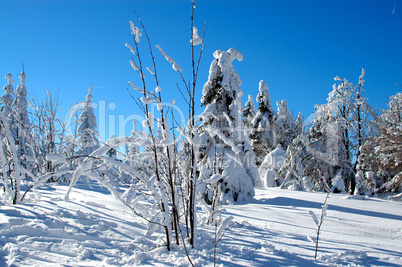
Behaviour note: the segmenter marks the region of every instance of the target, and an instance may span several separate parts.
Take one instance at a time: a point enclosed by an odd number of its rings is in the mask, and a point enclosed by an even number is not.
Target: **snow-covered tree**
[[[78,142],[80,146],[78,153],[78,155],[90,155],[93,151],[99,147],[99,135],[96,129],[97,127],[96,117],[95,116],[92,105],[92,86],[88,89],[88,93],[84,102],[82,101],[83,111],[80,115],[78,122],[79,123],[78,132]]]
[[[318,115],[314,126],[310,132],[313,139],[318,138],[321,140],[312,140],[321,144],[321,148],[315,147],[316,151],[325,148],[325,155],[330,158],[328,162],[330,166],[328,174],[331,181],[328,185],[335,192],[340,192],[344,190],[353,192],[354,188],[355,175],[353,169],[351,153],[352,148],[351,137],[351,132],[354,126],[353,123],[354,107],[355,107],[353,99],[354,89],[353,85],[344,79],[335,76],[335,81],[341,84],[333,84],[333,89],[329,94],[326,104],[316,106]]]
[[[26,81],[26,76],[24,70],[19,74],[20,82],[15,91],[15,97],[13,105],[14,107],[13,111],[14,113],[15,123],[12,125],[16,143],[18,156],[20,160],[21,165],[26,168],[31,169],[34,165],[33,153],[32,148],[32,142],[31,125],[28,114],[28,110],[27,91],[25,83]]]
[[[246,127],[250,127],[250,124],[254,117],[255,117],[256,113],[255,107],[252,95],[248,95],[248,100],[245,105],[245,107],[243,110],[243,111],[242,115],[244,119],[244,123]]]
[[[205,109],[203,113],[198,117],[201,122],[199,129],[201,144],[199,151],[199,166],[201,179],[207,180],[215,174],[222,175],[222,183],[221,183],[224,200],[229,202],[246,200],[254,196],[254,185],[258,180],[256,170],[252,163],[254,156],[247,134],[244,130],[244,126],[241,116],[242,105],[241,104],[242,89],[240,88],[241,82],[239,75],[233,68],[232,63],[234,59],[243,60],[243,55],[237,50],[232,48],[227,51],[223,51],[219,50],[214,53],[215,58],[211,64],[208,81],[204,85],[201,102]]]
[[[277,142],[282,145],[282,147],[286,150],[293,140],[297,135],[293,117],[289,111],[287,103],[284,99],[281,101],[276,103],[278,107],[277,118],[278,118],[275,124],[274,131]]]
[[[333,122],[335,120],[329,114],[325,112],[324,106],[320,105],[316,105],[316,113],[314,114],[314,118],[307,134],[308,140],[308,153],[303,161],[305,167],[304,171],[304,175],[310,178],[313,185],[313,190],[317,190],[320,191],[326,188],[331,188],[331,180],[334,176],[334,167],[337,163],[339,141],[337,136],[337,125],[329,122]]]
[[[374,121],[375,121],[377,116],[373,110],[373,108],[368,104],[367,99],[363,97],[364,88],[363,90],[364,81],[365,69],[362,69],[362,73],[359,78],[359,81],[355,89],[354,100],[354,113],[352,119],[352,123],[353,127],[351,130],[352,154],[352,158],[356,158],[354,166],[355,172],[362,170],[360,165],[358,160],[360,156],[362,147],[365,142],[369,140],[373,140],[373,138],[377,131]]]
[[[0,171],[1,177],[0,184],[2,184],[2,198],[13,204],[18,204],[23,200],[28,191],[30,191],[32,187],[32,178],[35,182],[35,178],[30,169],[27,168],[27,164],[21,164],[21,162],[26,163],[25,158],[20,156],[21,151],[18,150],[10,122],[9,118],[2,112],[0,112],[0,141],[1,139],[0,148]],[[21,194],[23,189],[25,189],[25,193]]]
[[[379,166],[378,174],[384,177],[385,181],[381,188],[381,192],[402,192],[402,91],[390,97],[388,104],[388,108],[382,112],[377,123],[380,131],[380,135],[375,140],[376,145],[375,152]]]
[[[303,116],[301,112],[301,110],[297,116],[295,123],[294,122],[295,126],[294,132],[295,136],[298,136],[304,134],[304,123]]]
[[[253,148],[256,155],[256,163],[257,167],[259,167],[267,154],[273,150],[276,146],[277,142],[274,133],[274,126],[276,119],[276,114],[271,105],[269,90],[267,85],[265,81],[261,80],[259,84],[259,92],[256,99],[258,104],[257,112],[253,119],[250,123],[251,134],[250,135],[251,140],[251,144]]]
[[[8,83],[3,87],[4,93],[4,94],[1,98],[1,102],[3,105],[3,106],[2,110],[6,117],[12,116],[13,105],[14,97],[14,89],[12,83],[13,85],[12,75],[11,73],[7,73],[4,78],[8,80]]]
[[[278,173],[275,178],[277,185],[284,189],[299,190],[305,190],[303,179],[304,166],[302,162],[306,155],[306,142],[302,136],[297,136],[288,147],[286,154],[288,155],[283,165]]]
[[[32,110],[31,114],[32,132],[34,139],[33,144],[34,156],[36,164],[36,173],[45,174],[45,173],[54,171],[54,167],[50,162],[45,160],[47,155],[57,153],[61,149],[59,141],[63,139],[61,132],[58,128],[61,120],[57,113],[59,110],[57,97],[48,89],[46,91],[46,98],[42,103],[36,99],[32,98],[30,102],[30,106]]]

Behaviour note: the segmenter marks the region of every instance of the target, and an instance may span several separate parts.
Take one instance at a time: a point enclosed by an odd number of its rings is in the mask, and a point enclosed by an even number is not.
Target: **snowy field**
[[[339,265],[362,266],[402,266],[402,202],[390,201],[373,198],[354,199],[343,195],[330,195],[327,203],[329,207],[322,227],[319,246],[318,258],[314,261],[314,244],[307,238],[315,235],[316,226],[308,211],[312,211],[319,215],[326,194],[320,193],[299,192],[276,189],[256,189],[256,198],[251,203],[225,206],[226,214],[234,216],[234,220],[217,247],[216,265],[221,266],[335,266]],[[10,206],[0,205],[0,266],[136,266],[188,266],[189,262],[182,246],[168,253],[165,248],[156,246],[163,235],[147,233],[147,225],[116,200],[106,191],[96,187],[92,190],[81,188],[75,188],[70,196],[70,202],[64,202],[64,196],[67,190],[67,186],[54,186],[39,190],[42,200],[22,205]],[[212,266],[214,259],[214,249],[213,245],[214,231],[213,227],[200,227],[197,239],[197,249],[189,251],[195,266]]]

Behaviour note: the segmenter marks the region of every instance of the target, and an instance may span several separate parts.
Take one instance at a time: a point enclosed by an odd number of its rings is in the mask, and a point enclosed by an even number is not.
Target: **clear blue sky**
[[[207,24],[205,47],[198,82],[198,99],[200,99],[203,84],[207,81],[209,67],[215,50],[226,50],[233,46],[244,54],[244,62],[234,62],[234,66],[243,81],[244,103],[248,94],[257,95],[259,80],[264,79],[270,88],[271,98],[276,109],[275,101],[286,99],[292,112],[296,114],[301,110],[306,117],[314,110],[314,104],[325,103],[334,82],[333,78],[338,75],[356,84],[362,68],[366,69],[365,95],[374,107],[382,108],[390,96],[401,90],[395,83],[402,83],[402,0],[357,0],[349,1],[322,0],[310,1],[200,0],[197,4],[195,26],[202,30],[205,17]],[[117,125],[119,120],[140,112],[126,91],[129,80],[139,85],[139,80],[128,62],[132,55],[123,44],[132,42],[128,20],[135,20],[134,10],[141,17],[154,44],[159,44],[184,70],[186,77],[190,80],[190,29],[189,20],[191,5],[189,0],[140,0],[124,1],[60,0],[56,1],[34,0],[2,0],[0,12],[0,76],[11,71],[17,84],[22,61],[24,62],[29,93],[44,98],[46,88],[52,89],[59,94],[61,106],[65,112],[68,107],[84,99],[89,85],[94,85],[94,102],[104,101],[106,108],[106,120],[110,117]],[[169,101],[174,98],[183,103],[175,85],[181,81],[167,61],[155,49],[164,98]]]

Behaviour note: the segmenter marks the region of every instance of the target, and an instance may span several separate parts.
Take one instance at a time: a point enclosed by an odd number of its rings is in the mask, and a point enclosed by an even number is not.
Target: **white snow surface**
[[[291,191],[272,188],[255,190],[255,199],[248,203],[236,205],[225,206],[224,219],[233,215],[233,220],[217,247],[217,266],[402,266],[402,202],[372,198],[353,199],[341,194],[329,196],[327,214],[321,229],[318,256],[314,261],[314,245],[308,237],[315,238],[316,226],[308,211],[320,214],[325,193]],[[190,266],[183,248],[173,246],[172,252],[167,252],[165,247],[156,246],[162,234],[148,236],[146,223],[134,215],[106,190],[95,185],[88,189],[78,186],[72,190],[69,202],[63,200],[68,187],[60,185],[51,185],[38,190],[42,197],[38,202],[31,197],[27,199],[27,203],[10,206],[0,202],[0,266]],[[196,266],[213,266],[213,248],[214,227],[200,226],[195,249],[189,249],[191,258]]]

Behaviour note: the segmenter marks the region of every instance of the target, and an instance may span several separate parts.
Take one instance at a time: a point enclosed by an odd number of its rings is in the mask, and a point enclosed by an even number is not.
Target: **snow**
[[[226,220],[222,229],[223,236],[217,247],[217,266],[399,266],[402,261],[402,203],[397,201],[388,201],[376,198],[352,199],[340,194],[329,194],[327,215],[321,229],[317,260],[314,260],[314,244],[308,240],[308,236],[315,236],[316,226],[308,211],[319,214],[325,197],[325,193],[281,190],[276,188],[269,189],[256,189],[255,199],[247,203],[229,206],[224,206],[223,216]],[[71,190],[69,203],[63,200],[68,188],[62,185],[46,186],[38,190],[42,197],[39,202],[27,197],[27,203],[11,206],[2,204],[0,211],[0,266],[140,266],[190,266],[183,248],[173,247],[172,252],[167,252],[165,247],[158,247],[158,241],[163,235],[157,231],[152,235],[147,235],[147,224],[137,217],[106,190],[92,184],[92,189],[86,189],[79,185]],[[191,259],[196,266],[213,266],[214,227],[200,226],[196,243],[196,249],[189,249]]]
[[[192,38],[190,41],[193,45],[198,45],[202,43],[203,41],[203,40],[198,34],[198,29],[195,27],[193,27]]]
[[[170,56],[166,54],[162,48],[158,45],[156,45],[156,47],[161,53],[165,58],[168,61],[172,64],[172,68],[176,71],[182,71],[182,70],[179,65],[178,65],[176,61],[173,60]]]
[[[138,71],[139,69],[135,62],[133,61],[129,61],[131,65],[135,71]]]
[[[149,73],[150,71],[151,75],[155,75],[155,72],[153,71],[148,67],[145,68],[148,70]]]
[[[259,173],[262,184],[262,186],[266,188],[269,187],[274,187],[275,185],[275,178],[279,171],[281,167],[284,163],[286,158],[286,152],[279,143],[278,146],[272,151],[266,155],[259,169]]]
[[[53,165],[61,164],[62,163],[66,162],[66,157],[63,156],[58,154],[50,154],[46,155],[46,161],[51,161]]]
[[[141,97],[140,99],[144,104],[148,105],[152,103],[154,101],[156,101],[155,98],[151,97]]]
[[[136,55],[136,52],[135,51],[130,44],[126,43],[125,44],[125,45],[128,49],[129,47],[129,51],[130,50],[132,54]]]

